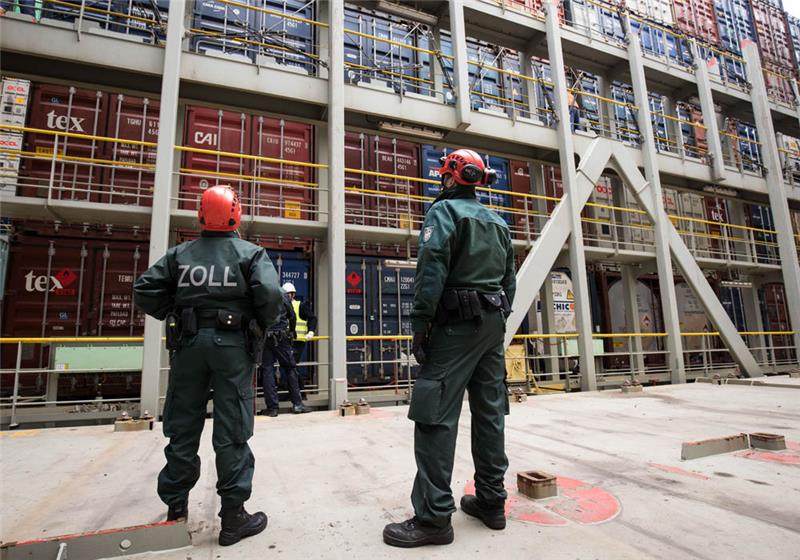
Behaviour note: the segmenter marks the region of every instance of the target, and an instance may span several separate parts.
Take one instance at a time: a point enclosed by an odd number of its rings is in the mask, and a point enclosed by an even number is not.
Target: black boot
[[[220,514],[222,527],[219,536],[219,544],[222,546],[229,546],[238,543],[241,539],[256,535],[263,531],[267,526],[268,520],[266,514],[259,512],[252,514],[247,513],[242,505],[237,508],[222,510]]]
[[[277,417],[278,415],[278,409],[276,408],[272,409],[266,409],[265,415],[269,417]]]
[[[401,523],[394,523],[386,525],[383,532],[383,539],[386,544],[393,546],[405,548],[412,548],[430,544],[443,545],[452,543],[455,537],[449,518],[446,525],[442,527],[420,521],[416,516]]]
[[[462,497],[460,504],[462,510],[469,515],[479,519],[488,527],[495,530],[503,530],[506,526],[506,520],[504,506],[498,507],[491,507],[486,505],[475,496],[466,495]]]
[[[188,501],[184,501],[182,502],[176,503],[168,506],[167,521],[176,521],[183,518],[184,519],[188,517]]]

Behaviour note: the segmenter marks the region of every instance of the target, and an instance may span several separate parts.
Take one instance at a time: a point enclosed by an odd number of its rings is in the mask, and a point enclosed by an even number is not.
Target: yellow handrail
[[[326,23],[320,22],[282,12],[238,2],[231,0],[216,0],[222,3],[260,12],[278,16],[283,18],[319,26],[326,28],[330,26]]]
[[[155,20],[140,17],[120,12],[111,11],[86,5],[77,4],[60,0],[45,0],[46,2],[63,5],[91,12],[100,13],[108,15],[119,16],[129,19],[155,25],[159,23]]]
[[[44,134],[56,136],[63,136],[69,138],[76,138],[94,140],[105,142],[120,143],[153,147],[158,145],[154,142],[143,141],[109,137],[76,133],[61,131],[57,131],[6,124],[0,124],[0,129],[22,132],[31,132],[39,134]]]

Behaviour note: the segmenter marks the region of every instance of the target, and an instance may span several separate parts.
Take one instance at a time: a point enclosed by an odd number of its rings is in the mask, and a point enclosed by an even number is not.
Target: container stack
[[[31,83],[26,80],[7,78],[2,78],[2,96],[0,100],[0,124],[21,127],[25,126]],[[20,163],[20,157],[13,153],[2,152],[0,156],[0,192],[11,194],[16,192]],[[18,152],[23,149],[23,132],[6,129],[0,129],[0,149]]]

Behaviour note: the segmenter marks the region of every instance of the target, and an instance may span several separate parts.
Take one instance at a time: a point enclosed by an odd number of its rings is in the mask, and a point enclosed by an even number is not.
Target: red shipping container
[[[52,197],[58,199],[98,201],[100,197],[102,168],[96,161],[53,161],[53,153],[56,136],[50,134],[28,132],[26,136],[25,151],[43,159],[23,158],[20,170],[20,186],[17,192],[22,196],[47,198],[51,175],[53,179]],[[108,101],[108,95],[100,91],[80,89],[69,86],[46,84],[34,84],[28,127],[96,136],[105,135]],[[66,157],[101,159],[104,152],[103,143],[95,139],[59,137],[57,141],[57,155]]]
[[[420,196],[422,191],[421,182],[381,176],[371,176],[372,190],[379,191],[388,195],[377,195],[375,199],[376,220],[371,224],[377,226],[404,229],[420,229],[424,218],[420,199],[413,199],[412,196]],[[409,141],[372,135],[369,139],[370,157],[370,171],[417,179],[420,175],[419,159],[420,145]]]
[[[112,168],[104,169],[102,182],[104,186],[103,201],[116,204],[131,204],[151,207],[155,173],[153,168],[148,169],[145,165],[155,166],[156,157],[156,147],[129,143],[106,142],[104,159],[118,162]],[[130,95],[117,94],[111,96],[109,103],[110,107],[106,137],[156,143],[158,138],[159,124],[159,101]]]
[[[532,15],[543,20],[545,17],[542,0],[504,0],[504,4],[512,8]],[[561,22],[564,22],[564,2],[558,2],[559,12],[559,18]]]
[[[529,235],[533,238],[537,235],[544,223],[544,217],[535,217],[541,201],[527,196],[516,196],[512,195],[511,199],[514,210],[512,232],[517,239],[527,239]],[[512,192],[521,195],[531,195],[531,180],[528,162],[510,160],[510,180]]]
[[[762,301],[764,315],[766,319],[764,329],[769,332],[789,332],[793,330],[789,316],[784,284],[780,283],[773,283],[763,286]],[[775,348],[774,353],[774,358],[779,361],[786,362],[796,362],[795,352],[790,349],[793,345],[792,335],[772,335],[765,338],[768,345],[771,343]]]
[[[785,68],[790,71],[795,68],[792,44],[787,23],[782,10],[761,0],[751,0],[753,19],[753,24],[762,62]]]
[[[672,4],[674,15],[675,25],[691,37],[697,38],[704,42],[717,46],[721,44],[717,23],[714,0],[674,0]]]
[[[375,199],[373,195],[365,192],[372,184],[367,175],[354,172],[345,172],[345,221],[350,224],[367,225],[374,216]],[[368,170],[369,166],[368,136],[365,134],[345,131],[345,167],[349,169]],[[351,191],[346,189],[356,189]]]
[[[561,175],[561,171],[559,166],[550,166],[547,165],[543,166],[544,178],[544,195],[551,198],[556,198],[560,199],[563,195],[563,185]],[[547,200],[547,212],[551,214],[558,202],[554,200]]]
[[[249,176],[252,168],[250,160],[233,156],[185,151],[183,156],[179,198],[179,207],[183,209],[197,210],[203,190],[218,183],[228,185],[236,190],[247,213],[250,182],[242,176]],[[184,147],[236,154],[251,154],[251,116],[244,113],[196,106],[187,106],[184,124]]]
[[[255,160],[252,164],[254,176],[270,180],[262,181],[256,180],[251,186],[248,198],[252,206],[252,213],[256,215],[308,220],[314,219],[315,188],[314,183],[315,173],[313,167]],[[312,163],[314,159],[314,129],[312,125],[263,116],[254,116],[252,124],[254,136],[252,143],[254,155],[285,160]]]
[[[711,222],[716,222],[722,224],[729,223],[727,201],[723,199],[715,197],[704,197],[706,209],[706,219]],[[713,257],[719,258],[723,255],[718,254],[725,249],[728,243],[721,239],[724,235],[730,237],[735,237],[730,230],[723,231],[723,226],[719,226],[708,224],[709,245]]]
[[[795,104],[795,96],[791,82],[792,78],[787,69],[765,63],[762,65],[768,97],[776,102],[784,104],[794,108]]]

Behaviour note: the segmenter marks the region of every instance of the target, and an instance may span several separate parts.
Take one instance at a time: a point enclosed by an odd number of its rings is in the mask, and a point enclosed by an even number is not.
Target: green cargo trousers
[[[426,353],[428,358],[415,382],[408,417],[415,422],[415,457],[418,470],[413,487],[411,499],[417,518],[436,525],[445,525],[456,510],[450,485],[452,475],[459,418],[465,390],[468,390],[471,415],[471,435],[477,497],[488,505],[502,507],[506,498],[504,479],[508,464],[504,449],[504,416],[508,411],[503,342],[505,323],[500,311],[485,312],[482,322],[471,321],[433,327]]]
[[[199,479],[201,462],[197,453],[205,420],[208,399],[213,388],[213,432],[212,441],[216,456],[217,488],[224,509],[238,507],[250,498],[255,459],[246,441],[253,435],[254,413],[253,362],[247,351],[243,333],[203,328],[194,336],[185,341],[172,357],[163,420],[163,432],[170,440],[165,449],[167,463],[158,476],[158,494],[167,505],[179,503],[186,500],[190,491]]]

